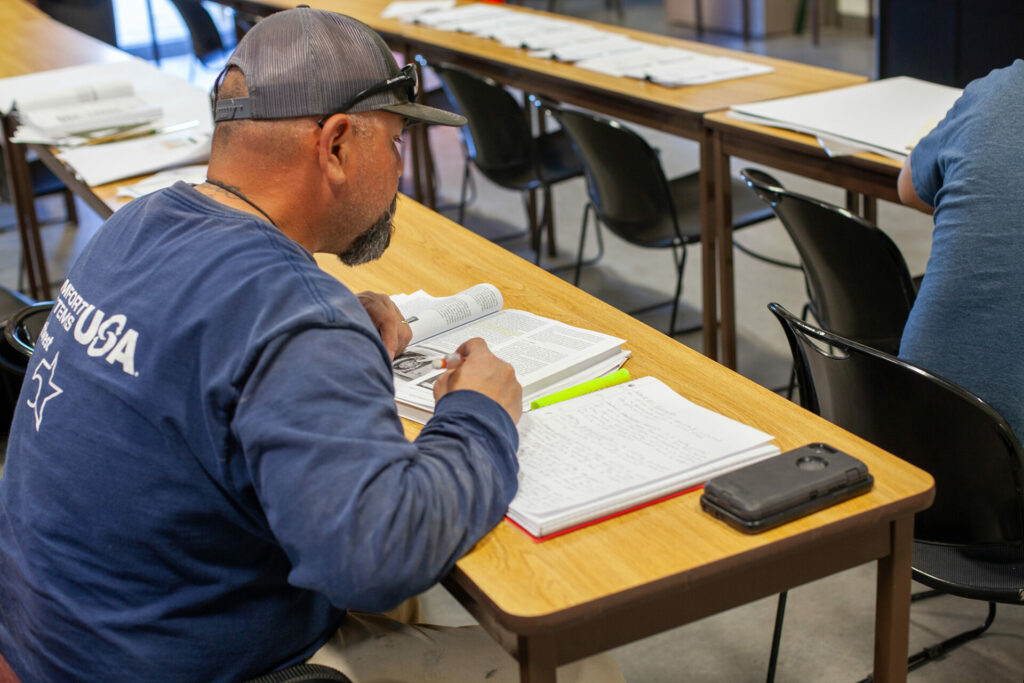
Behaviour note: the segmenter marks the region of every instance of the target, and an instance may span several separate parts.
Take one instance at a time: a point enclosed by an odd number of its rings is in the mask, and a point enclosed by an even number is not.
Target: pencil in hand
[[[451,369],[457,367],[462,362],[463,358],[460,354],[452,353],[432,360],[431,364],[434,369]]]

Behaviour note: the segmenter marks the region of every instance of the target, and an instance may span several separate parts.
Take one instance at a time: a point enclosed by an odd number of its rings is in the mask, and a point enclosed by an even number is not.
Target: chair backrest
[[[40,334],[45,324],[53,305],[52,301],[33,304],[22,308],[8,318],[3,329],[3,335],[8,346],[22,355],[26,360],[31,357]]]
[[[615,121],[585,112],[560,108],[545,101],[545,106],[553,113],[569,136],[583,165],[587,180],[589,197],[601,221],[622,238],[644,246],[666,246],[665,241],[679,237],[675,211],[665,175],[656,151],[638,134]]]
[[[181,16],[190,34],[194,53],[196,57],[203,65],[208,66],[211,60],[223,54],[225,48],[219,32],[214,21],[206,9],[199,0],[171,0]]]
[[[430,64],[431,68],[436,72],[447,95],[467,119],[465,140],[469,157],[483,174],[500,185],[519,189],[525,178],[536,179],[532,138],[524,111],[515,99],[503,86],[492,79],[452,65]]]
[[[832,332],[890,353],[897,353],[902,332],[916,295],[913,281],[899,249],[882,230],[837,206],[786,190],[771,175],[755,169],[744,169],[741,174],[762,200],[769,204],[786,229],[799,252],[806,279],[813,312],[822,326]]]
[[[804,407],[932,474],[936,482],[936,496],[932,507],[916,515],[914,537],[925,541],[983,546],[1024,541],[1024,454],[1018,439],[1005,419],[977,396],[951,382],[893,356],[806,324],[774,302],[768,306],[783,326],[792,350]]]
[[[52,305],[52,301],[40,307],[32,304],[30,299],[10,290],[0,287],[0,325],[5,333],[0,336],[0,434],[6,434],[9,429],[32,349]],[[34,309],[42,309],[42,320],[28,319],[28,311]],[[8,328],[11,328],[11,338],[19,337],[19,341],[8,341],[7,336]],[[20,331],[15,335],[15,328]],[[26,354],[26,347],[30,348]]]

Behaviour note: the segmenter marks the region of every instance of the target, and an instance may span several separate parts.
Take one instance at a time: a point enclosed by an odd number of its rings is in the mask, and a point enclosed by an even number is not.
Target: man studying
[[[103,226],[71,269],[35,348],[15,414],[0,495],[0,652],[22,681],[81,680],[238,681],[305,661],[329,664],[357,681],[515,681],[516,662],[478,628],[450,629],[401,624],[378,615],[435,584],[501,518],[515,492],[521,389],[510,366],[492,355],[483,340],[469,340],[459,350],[463,362],[437,380],[435,414],[413,443],[405,438],[395,408],[390,361],[410,339],[396,308],[385,295],[353,292],[318,268],[311,254],[327,251],[351,266],[378,258],[388,245],[402,159],[396,146],[406,122],[461,125],[463,118],[415,104],[416,72],[399,68],[382,40],[369,27],[342,15],[302,7],[276,14],[258,24],[240,43],[214,89],[215,132],[206,183],[181,184],[130,203]],[[559,671],[559,681],[620,681],[608,657],[585,660]]]
[[[907,158],[898,180],[899,195],[903,203],[934,215],[933,239],[925,277],[904,329],[899,356],[961,385],[987,401],[1006,418],[1018,436],[1024,438],[1024,357],[1020,349],[1021,324],[1024,319],[1024,268],[1020,267],[1024,248],[1024,192],[1021,180],[1021,151],[1024,147],[1024,109],[1021,104],[1024,87],[1024,61],[1019,60],[970,83],[937,127],[922,139]]]

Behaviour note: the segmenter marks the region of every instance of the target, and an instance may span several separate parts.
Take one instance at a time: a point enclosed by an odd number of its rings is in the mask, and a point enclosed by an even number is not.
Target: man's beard
[[[389,245],[393,231],[392,219],[396,209],[397,195],[387,210],[363,233],[358,236],[347,249],[337,255],[344,264],[351,266],[363,264],[380,258]]]

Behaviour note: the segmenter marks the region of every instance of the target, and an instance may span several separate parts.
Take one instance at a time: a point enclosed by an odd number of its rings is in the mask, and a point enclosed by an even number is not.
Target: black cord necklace
[[[207,177],[206,183],[217,187],[235,196],[248,204],[260,213],[269,222],[276,228],[278,227],[275,222],[265,211],[239,191],[233,189],[225,184]]]

